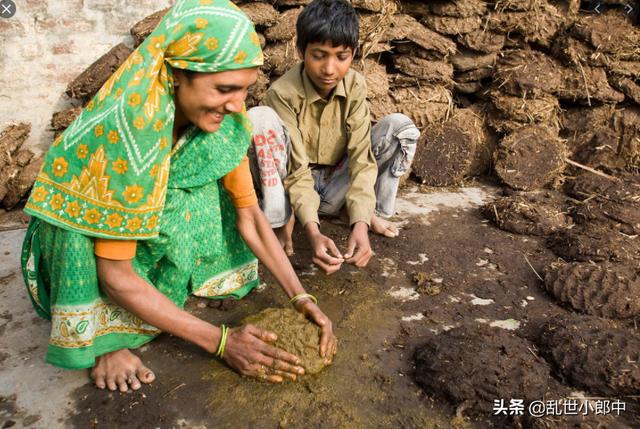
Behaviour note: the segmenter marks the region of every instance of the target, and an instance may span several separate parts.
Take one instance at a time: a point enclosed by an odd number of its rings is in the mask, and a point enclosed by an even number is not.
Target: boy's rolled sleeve
[[[358,95],[354,101],[346,121],[349,134],[348,148],[350,185],[346,195],[346,204],[350,225],[361,221],[370,226],[371,219],[374,213],[376,200],[374,188],[377,176],[377,164],[371,146],[371,129],[370,114],[366,99],[366,87],[363,82],[357,86]]]
[[[262,103],[273,108],[283,122],[290,136],[291,148],[289,167],[289,173],[284,181],[284,185],[289,194],[289,198],[297,218],[303,226],[310,222],[319,223],[318,211],[320,203],[320,199],[314,187],[314,182],[300,131],[297,122],[297,115],[291,104],[286,101],[275,91],[269,90]]]

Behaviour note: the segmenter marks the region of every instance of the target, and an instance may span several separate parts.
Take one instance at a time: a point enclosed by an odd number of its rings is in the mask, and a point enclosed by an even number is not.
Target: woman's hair
[[[359,30],[358,17],[353,7],[346,0],[314,0],[304,8],[298,18],[296,27],[297,35],[297,48],[303,55],[309,43],[321,43],[330,42],[335,47],[340,46],[351,47],[355,55],[358,46]]]

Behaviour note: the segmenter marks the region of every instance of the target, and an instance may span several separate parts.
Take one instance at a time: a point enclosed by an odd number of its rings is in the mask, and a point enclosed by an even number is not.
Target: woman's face
[[[257,67],[237,70],[212,73],[191,73],[189,79],[180,69],[174,69],[176,117],[176,125],[181,126],[191,123],[206,132],[214,132],[218,130],[226,114],[241,112],[249,87],[256,82],[258,74]]]

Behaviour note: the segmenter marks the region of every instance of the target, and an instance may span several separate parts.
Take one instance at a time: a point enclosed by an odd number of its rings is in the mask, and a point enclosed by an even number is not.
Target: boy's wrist
[[[311,222],[307,222],[304,226],[304,229],[306,233],[309,237],[312,237],[320,234],[320,228],[318,223],[314,221],[309,221]]]

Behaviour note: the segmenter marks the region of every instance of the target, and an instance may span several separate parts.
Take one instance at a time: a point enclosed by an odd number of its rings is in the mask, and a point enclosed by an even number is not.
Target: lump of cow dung
[[[549,366],[532,352],[532,345],[526,340],[501,328],[492,328],[484,325],[476,326],[464,325],[439,334],[416,351],[415,361],[416,365],[415,376],[417,383],[430,394],[445,398],[455,404],[464,403],[476,412],[490,412],[495,398],[522,398],[526,401],[540,398],[545,394],[549,380]]]
[[[541,236],[547,236],[559,230],[567,228],[572,225],[571,217],[566,214],[566,203],[560,194],[552,191],[545,190],[530,192],[518,192],[506,197],[502,197],[483,206],[481,210],[483,215],[495,223],[500,229],[514,233]]]
[[[305,374],[315,374],[319,372],[327,365],[324,358],[320,357],[320,342],[321,328],[309,320],[302,314],[291,308],[268,308],[254,315],[249,316],[242,321],[243,324],[251,324],[276,334],[277,340],[272,345],[295,355],[301,359],[301,366],[305,368]]]
[[[598,265],[582,262],[567,263],[554,263],[547,269],[545,277],[545,289],[560,303],[568,306],[577,311],[591,315],[616,319],[626,319],[640,316],[640,272],[632,267],[618,264],[604,263]]]
[[[640,393],[640,338],[632,331],[620,328],[615,323],[592,316],[571,315],[552,319],[544,327],[540,342],[540,350],[561,377],[569,383],[601,394],[614,396],[627,394],[634,395]]]

